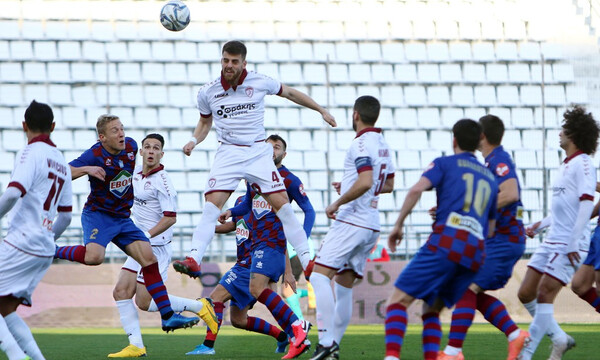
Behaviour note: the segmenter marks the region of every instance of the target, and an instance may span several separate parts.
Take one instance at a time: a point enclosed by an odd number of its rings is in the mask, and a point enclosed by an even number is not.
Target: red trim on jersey
[[[535,268],[530,265],[527,265],[528,268],[538,273],[539,274],[543,275],[544,273],[541,271]]]
[[[280,89],[276,95],[280,96],[282,94],[283,88],[283,83],[280,87]]]
[[[356,134],[355,138],[357,138],[363,134],[369,132],[374,132],[381,133],[382,131],[382,129],[381,128],[369,127],[362,130]]]
[[[124,267],[123,267],[120,269],[131,272],[132,273],[137,274],[137,271],[135,271],[131,269]]]
[[[554,279],[560,283],[563,285],[561,286],[565,286],[568,284],[564,282],[551,274],[547,273],[549,272],[544,272],[544,275],[549,276],[549,277]]]
[[[21,197],[25,196],[27,192],[26,191],[24,187],[19,183],[15,181],[8,183],[7,189],[9,187],[14,187],[21,191],[22,194]]]
[[[44,256],[31,253],[23,250],[6,240],[4,240],[5,243],[11,246],[17,250],[22,252],[28,255],[36,257],[45,258],[52,258],[55,256]]]
[[[338,268],[337,268],[326,265],[323,264],[315,261],[315,265],[317,265],[333,270],[337,271],[340,269]]]
[[[146,174],[144,176],[143,171],[139,171],[141,172],[137,173],[142,175],[142,179],[160,171],[164,169],[164,165],[160,164],[158,167],[151,170]]]
[[[72,212],[72,206],[58,206],[57,211],[60,212]]]
[[[395,173],[388,173],[386,177],[387,178],[393,178],[395,177]]]
[[[284,192],[288,190],[286,190],[284,185],[284,188],[284,189],[272,191],[273,192],[259,192],[262,194],[271,194],[280,192]]]
[[[363,276],[359,274],[355,271],[352,269],[344,269],[340,271],[338,271],[336,275],[338,275],[347,272],[351,271],[350,272],[354,273],[355,278],[362,279],[363,279]]]
[[[176,212],[165,211],[164,210],[163,215],[166,217],[176,217]]]
[[[373,170],[372,166],[369,165],[363,166],[356,170],[360,174],[362,172],[367,171],[371,171]]]
[[[51,140],[49,134],[41,134],[31,139],[28,143],[28,145],[33,143],[36,142],[43,142],[51,146],[56,147],[56,146]]]
[[[589,194],[582,194],[584,195],[580,196],[579,200],[582,201],[583,201],[587,200],[594,201],[594,196]]]
[[[229,190],[213,189],[215,190],[211,190],[207,191],[204,193],[205,197],[210,193],[215,192],[224,192],[233,193],[234,190]]]
[[[212,112],[211,114],[200,114],[202,118],[208,118],[212,116]]]
[[[236,91],[237,87],[242,84],[248,74],[246,69],[243,69],[237,84],[238,85],[232,86],[225,80],[223,75],[223,71],[221,71],[221,74],[220,81],[223,88],[226,92],[229,88],[233,88],[234,91]]]
[[[567,159],[566,157],[564,161],[565,165],[567,163],[574,158],[579,155],[583,154],[583,151],[579,150],[577,151],[573,154],[572,155],[567,157]]]
[[[223,144],[236,146],[241,147],[250,147],[253,145],[232,144],[234,143],[223,143]],[[254,143],[258,143],[265,142],[265,139],[261,139],[261,140],[254,141]]]
[[[381,231],[365,227],[358,225],[343,221],[344,220],[335,219],[335,221],[336,221],[347,224],[353,226],[369,230],[376,232],[380,232]]]

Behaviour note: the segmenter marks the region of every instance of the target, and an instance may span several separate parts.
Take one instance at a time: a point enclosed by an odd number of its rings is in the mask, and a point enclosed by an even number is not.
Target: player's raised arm
[[[205,140],[212,126],[213,119],[212,114],[208,116],[201,116],[190,140],[183,148],[184,155],[190,156],[195,146]]]
[[[284,97],[293,102],[302,106],[309,108],[318,112],[322,115],[324,121],[333,127],[337,126],[335,119],[328,111],[328,110],[318,104],[309,96],[300,91],[288,86],[282,84],[282,90],[280,96]]]
[[[87,175],[94,177],[104,182],[106,174],[105,170],[101,167],[97,166],[87,166],[75,167],[71,165],[71,175],[72,181],[82,176]]]

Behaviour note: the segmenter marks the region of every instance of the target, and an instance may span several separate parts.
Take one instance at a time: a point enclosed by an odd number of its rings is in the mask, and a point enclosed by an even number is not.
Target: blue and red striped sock
[[[465,292],[462,298],[458,301],[452,314],[451,326],[450,329],[448,345],[453,347],[462,349],[463,343],[466,337],[467,332],[473,321],[477,306],[477,295],[469,289],[465,291]]]
[[[398,303],[395,303],[388,306],[386,310],[385,331],[385,336],[386,356],[392,356],[398,358],[400,357],[401,349],[403,342],[407,324],[407,316],[406,307]]]
[[[425,360],[436,360],[438,355],[442,335],[441,324],[439,317],[439,313],[431,312],[422,315],[423,326],[422,339],[423,352]]]
[[[218,325],[220,329],[220,325],[221,327],[223,317],[224,309],[225,308],[224,303],[220,302],[214,302],[213,305],[217,319]],[[208,347],[213,348],[217,335],[212,332],[208,326],[207,327],[207,331],[206,335],[205,340],[203,344]]]
[[[57,247],[55,253],[54,257],[59,259],[63,259],[80,263],[85,264],[85,259],[86,247],[82,245],[78,245],[74,246],[67,246]]]
[[[584,294],[579,297],[584,300],[590,304],[597,311],[595,312],[600,312],[600,298],[599,298],[595,287],[592,287]]]
[[[144,277],[145,286],[157,306],[163,320],[170,318],[173,314],[173,312],[166,288],[162,280],[157,262],[142,268],[142,273]]]
[[[260,318],[252,317],[249,316],[247,319],[246,330],[248,331],[260,333],[274,337],[276,339],[280,338],[282,331],[277,327],[272,325],[268,322]]]
[[[290,337],[294,337],[293,331],[291,326],[298,318],[281,297],[276,293],[270,289],[266,288],[257,299],[258,301],[266,306],[272,314],[280,326]]]
[[[508,337],[513,332],[519,329],[518,327],[511,318],[502,302],[498,299],[490,295],[483,293],[479,293],[477,296],[477,309],[484,315],[485,319],[501,331]]]

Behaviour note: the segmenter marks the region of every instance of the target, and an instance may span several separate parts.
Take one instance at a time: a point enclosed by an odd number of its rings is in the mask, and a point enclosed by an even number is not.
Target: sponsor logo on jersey
[[[245,90],[245,94],[249,97],[251,98],[253,96],[254,90],[252,87],[247,87]]]
[[[132,176],[127,170],[123,170],[110,181],[109,188],[111,192],[117,197],[121,197],[126,194],[126,193],[132,184]]]
[[[496,170],[496,174],[501,177],[502,177],[508,174],[509,173],[509,169],[508,165],[504,163],[501,163],[497,165]]]
[[[222,93],[214,95],[214,97],[215,99],[223,97],[228,96],[228,94],[229,93],[225,92],[223,93]]]
[[[218,116],[225,118],[234,117],[240,115],[246,114],[250,111],[256,108],[256,103],[248,103],[246,104],[240,104],[229,106],[221,105],[219,110],[216,112]]]
[[[248,227],[243,218],[236,223],[236,240],[237,246],[239,246],[245,241],[249,238],[250,232]]]
[[[260,261],[258,261],[256,265],[256,268],[261,269],[262,269],[263,265],[264,264]]]
[[[270,212],[272,210],[271,206],[261,195],[257,194],[253,197],[252,204],[252,209],[254,216],[258,219],[260,219]]]

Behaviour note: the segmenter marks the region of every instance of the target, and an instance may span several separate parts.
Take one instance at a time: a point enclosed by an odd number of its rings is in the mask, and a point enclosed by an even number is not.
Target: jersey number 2
[[[466,187],[463,211],[467,213],[470,212],[472,205],[477,215],[482,216],[485,209],[486,209],[491,193],[491,189],[490,185],[487,181],[483,179],[478,179],[474,195],[474,173],[466,173],[461,177],[465,182]]]
[[[53,181],[47,197],[44,203],[43,209],[46,211],[49,211],[53,199],[55,204],[56,204],[63,187],[65,179],[59,177],[55,174],[50,172],[47,177]]]

